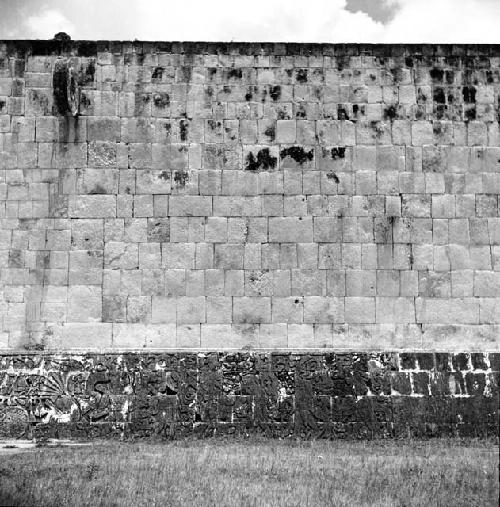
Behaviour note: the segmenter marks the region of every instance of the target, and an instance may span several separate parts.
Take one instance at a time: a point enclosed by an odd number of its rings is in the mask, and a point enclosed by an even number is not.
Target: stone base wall
[[[498,422],[500,354],[460,353],[307,354],[242,352],[195,354],[190,353],[50,355],[13,355],[0,357],[0,438],[179,438],[188,436],[239,435],[258,434],[277,437],[326,438],[358,438],[432,436],[498,436]]]

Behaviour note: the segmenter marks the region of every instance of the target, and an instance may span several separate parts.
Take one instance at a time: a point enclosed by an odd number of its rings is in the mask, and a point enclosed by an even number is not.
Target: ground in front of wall
[[[432,506],[497,506],[499,491],[499,473],[498,442],[490,440],[469,440],[463,441],[440,439],[421,441],[316,441],[312,442],[265,440],[234,441],[212,439],[167,443],[139,443],[95,442],[82,446],[48,446],[16,449],[15,443],[5,444],[0,461],[0,505],[20,505],[71,506],[88,505],[239,506]]]

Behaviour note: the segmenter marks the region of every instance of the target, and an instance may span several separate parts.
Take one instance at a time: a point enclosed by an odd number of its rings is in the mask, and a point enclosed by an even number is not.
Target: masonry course
[[[0,353],[5,359],[0,370],[1,407],[0,426],[15,413],[30,420],[27,432],[65,412],[56,402],[67,391],[42,395],[53,416],[40,419],[7,388],[13,361],[43,361],[50,358],[92,353],[77,368],[93,370],[100,357],[119,362],[120,354],[135,351],[141,365],[141,355],[161,351],[182,372],[185,353],[196,362],[196,396],[208,396],[217,405],[223,395],[200,382],[202,354],[242,354],[238,363],[274,360],[271,351],[293,353],[288,375],[294,376],[301,353],[321,363],[329,353],[392,354],[397,358],[420,354],[457,361],[485,354],[484,378],[469,377],[468,387],[450,388],[452,380],[437,378],[434,367],[417,366],[406,386],[328,395],[328,410],[345,395],[391,404],[424,403],[419,433],[426,424],[431,404],[452,403],[477,404],[476,420],[486,433],[481,407],[498,399],[498,372],[487,364],[500,348],[500,46],[488,45],[366,45],[145,42],[56,40],[52,41],[0,41]],[[302,433],[302,383],[290,390],[278,374],[269,397],[277,403],[293,403],[293,433]],[[384,430],[368,430],[372,435],[395,436],[394,419],[383,419]],[[446,431],[459,434],[462,412]],[[58,370],[54,365],[40,375],[44,384]],[[91,390],[76,402],[79,407],[98,395]],[[152,399],[144,403],[172,403],[176,414],[180,406],[178,401]],[[253,401],[250,425],[259,419]],[[209,432],[227,419],[216,416]],[[283,423],[269,416],[267,426]],[[25,394],[31,404],[37,395]]]

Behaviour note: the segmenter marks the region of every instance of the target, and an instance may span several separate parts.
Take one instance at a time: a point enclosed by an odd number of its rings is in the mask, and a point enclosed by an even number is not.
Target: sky
[[[206,41],[316,42],[413,43],[500,43],[500,0],[245,0],[4,0],[0,0],[0,39],[51,39],[57,32],[64,31],[74,39],[94,39]]]

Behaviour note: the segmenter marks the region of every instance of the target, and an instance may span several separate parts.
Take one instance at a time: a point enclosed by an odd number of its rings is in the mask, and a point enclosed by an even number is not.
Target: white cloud
[[[500,0],[371,0],[399,5],[394,17],[387,25],[375,21],[363,12],[350,13],[345,8],[347,0],[253,0],[249,2],[240,2],[233,0],[186,0],[182,2],[172,2],[168,0],[127,0],[135,6],[133,10],[135,37],[145,39],[180,40],[213,40],[324,42],[430,42],[487,43],[500,42],[500,31],[496,26],[500,18]]]
[[[254,41],[326,42],[334,40],[341,41],[367,41],[374,37],[380,37],[383,31],[383,25],[375,22],[365,13],[352,13],[345,10],[346,0],[265,0],[254,0],[245,3],[232,0],[214,0],[210,1],[188,0],[182,3],[159,0],[136,3],[136,17],[137,37],[145,39],[184,40],[208,40],[212,41],[225,40]]]
[[[75,25],[58,10],[54,9],[42,9],[41,13],[27,18],[24,23],[29,32],[30,37],[45,39],[50,39],[57,33],[63,31],[71,34],[75,32]]]
[[[448,43],[500,43],[500,32],[497,27],[500,19],[500,1],[496,0],[389,0],[390,2],[399,4],[400,8],[393,20],[388,23],[381,42],[408,42],[419,43],[423,42]]]
[[[496,26],[500,18],[500,0],[369,0],[398,6],[393,19],[384,25],[360,11],[353,13],[345,9],[347,0],[252,0],[246,3],[239,0],[185,0],[181,2],[170,0],[88,0],[84,2],[54,0],[45,0],[45,7],[40,7],[24,21],[23,28],[16,31],[16,36],[25,37],[51,38],[58,31],[66,31],[75,39],[116,39],[222,41],[347,42],[364,42],[383,43],[410,42],[500,43],[500,31]]]

